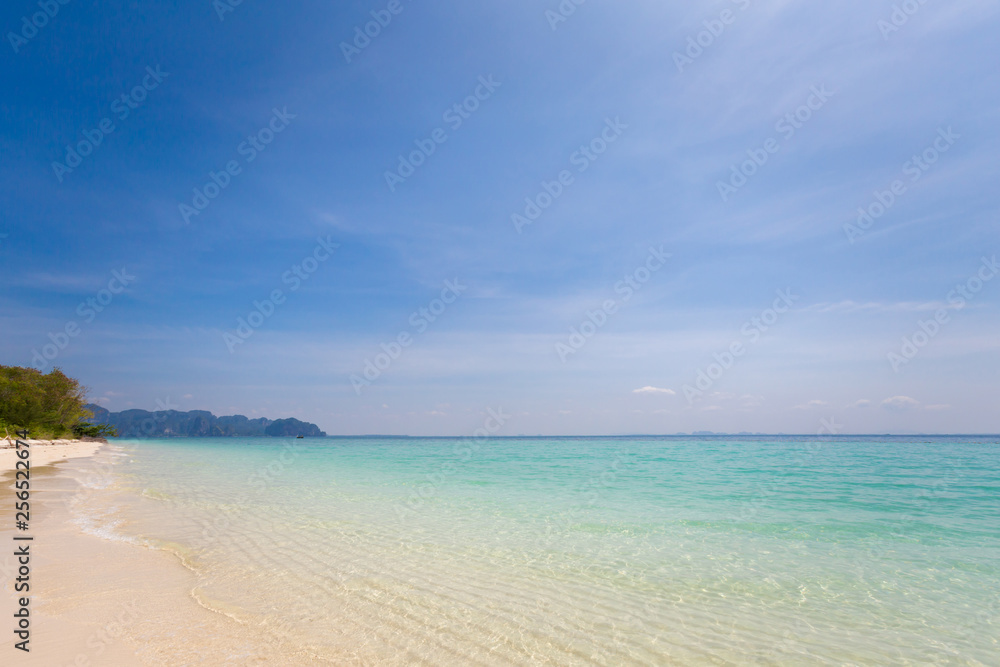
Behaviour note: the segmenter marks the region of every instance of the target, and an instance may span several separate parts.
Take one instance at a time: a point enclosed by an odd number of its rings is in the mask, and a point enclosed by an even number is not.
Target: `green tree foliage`
[[[73,426],[73,434],[78,437],[96,437],[105,438],[118,436],[117,429],[113,426],[109,424],[97,424],[81,423]]]
[[[12,436],[14,431],[28,428],[32,437],[49,438],[66,436],[88,426],[85,421],[94,416],[85,406],[86,389],[80,386],[78,381],[67,376],[57,368],[46,374],[30,368],[7,366],[0,366],[0,427],[7,428]]]

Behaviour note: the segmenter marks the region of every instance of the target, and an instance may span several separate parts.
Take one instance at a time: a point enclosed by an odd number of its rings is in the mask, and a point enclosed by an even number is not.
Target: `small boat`
[[[300,435],[296,437],[298,438],[296,439],[304,439],[304,436]]]

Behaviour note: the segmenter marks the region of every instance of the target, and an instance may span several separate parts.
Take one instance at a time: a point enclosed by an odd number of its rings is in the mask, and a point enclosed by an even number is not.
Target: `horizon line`
[[[638,434],[558,435],[490,435],[484,439],[490,440],[503,439],[532,439],[579,438],[665,438],[688,437],[803,437],[820,438],[865,437],[1000,437],[1000,433],[853,433],[831,434],[773,433],[732,433],[714,432],[709,433]],[[343,439],[351,438],[372,439],[376,438],[393,439],[465,439],[477,437],[472,435],[431,435],[381,434],[333,435],[327,434],[322,436],[302,436],[302,439],[338,438]],[[130,440],[199,438],[204,439],[253,438],[297,438],[298,436],[198,436],[174,435],[151,437],[117,437],[113,440]]]

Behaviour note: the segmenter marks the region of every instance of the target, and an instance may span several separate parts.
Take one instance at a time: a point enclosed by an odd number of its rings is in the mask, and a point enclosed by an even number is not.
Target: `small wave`
[[[113,484],[114,480],[109,476],[98,473],[94,473],[83,478],[77,479],[78,484],[84,489],[100,490],[109,488]]]
[[[167,501],[174,500],[174,496],[170,494],[160,491],[148,488],[144,488],[140,494],[143,497],[155,500],[162,500]]]
[[[136,538],[125,535],[118,530],[122,522],[114,520],[107,521],[102,517],[89,516],[84,514],[73,518],[73,522],[83,533],[95,536],[110,541],[126,543],[141,546],[143,543]]]
[[[159,550],[173,555],[178,559],[182,566],[194,573],[199,573],[198,562],[198,555],[196,551],[181,544],[176,542],[157,540],[153,540],[144,542],[147,547]]]

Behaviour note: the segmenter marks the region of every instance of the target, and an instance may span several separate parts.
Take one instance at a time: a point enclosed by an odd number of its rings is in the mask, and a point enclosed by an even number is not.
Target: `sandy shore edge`
[[[57,462],[77,458],[83,458],[93,456],[107,441],[103,439],[91,438],[75,440],[64,439],[52,440],[41,440],[29,439],[24,442],[29,442],[30,460],[31,465],[36,466],[48,465]],[[0,441],[0,473],[15,469],[18,458],[14,440],[5,438]]]
[[[0,654],[26,666],[171,666],[185,664],[238,665],[324,665],[301,648],[278,641],[263,641],[260,632],[202,604],[196,595],[198,577],[171,552],[114,536],[122,530],[117,526],[99,536],[79,525],[80,512],[101,524],[116,505],[136,502],[135,490],[122,491],[112,486],[81,487],[79,480],[94,475],[106,477],[113,451],[102,440],[31,441],[31,629],[30,654],[15,649],[16,635],[9,632],[0,639]],[[0,542],[9,546],[13,535],[24,535],[14,530],[14,470],[17,450],[0,438],[0,475],[6,479],[0,490]],[[12,619],[19,595],[13,588],[19,565],[12,548],[0,555],[0,616]],[[69,459],[77,459],[58,468],[34,469]]]

